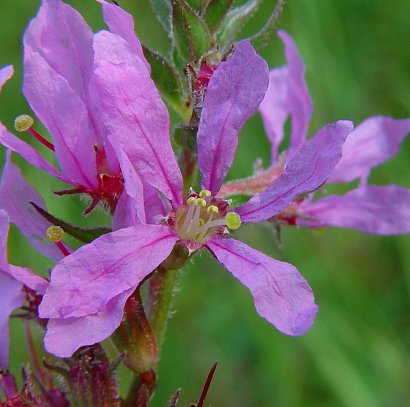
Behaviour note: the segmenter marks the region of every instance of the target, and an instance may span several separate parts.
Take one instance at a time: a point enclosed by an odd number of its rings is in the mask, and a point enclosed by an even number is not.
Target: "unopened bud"
[[[59,241],[63,240],[64,234],[64,230],[59,226],[52,226],[47,229],[46,234],[47,239],[51,242],[54,243],[61,242]]]
[[[17,132],[22,132],[26,131],[33,126],[34,121],[32,117],[26,114],[24,114],[17,117],[16,118],[14,122],[14,126]]]

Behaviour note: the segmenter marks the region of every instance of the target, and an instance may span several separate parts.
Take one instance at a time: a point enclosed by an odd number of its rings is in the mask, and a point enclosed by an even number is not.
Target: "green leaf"
[[[240,31],[243,27],[250,19],[254,14],[258,8],[262,0],[249,0],[241,6],[231,10],[227,13],[218,31],[218,41],[222,46],[231,44],[234,40],[236,36]]]
[[[172,36],[172,13],[171,0],[149,0],[156,16],[165,29],[169,36]]]
[[[174,133],[174,140],[176,144],[182,147],[191,151],[195,152],[197,147],[196,140],[197,130],[198,130],[197,126],[192,126],[180,125],[175,128]]]
[[[89,229],[79,227],[68,223],[55,217],[45,210],[34,203],[30,202],[33,206],[39,213],[42,216],[51,223],[56,226],[60,226],[66,233],[78,240],[85,243],[89,243],[96,239],[104,234],[111,232],[110,228],[101,227]]]
[[[233,3],[233,0],[208,0],[206,7],[204,10],[205,20],[211,32],[215,32],[217,30],[223,19],[228,12]]]
[[[185,0],[172,0],[172,17],[174,37],[175,44],[177,49],[186,62],[195,62],[205,53],[211,48],[211,37],[208,29],[205,23],[202,19]]]
[[[183,99],[183,92],[181,82],[176,71],[169,61],[158,53],[143,45],[144,54],[151,67],[151,74],[152,78],[155,82],[165,99],[178,111],[182,109],[181,102]]]
[[[276,24],[282,12],[284,6],[285,0],[277,0],[276,5],[271,15],[267,21],[265,25],[260,31],[250,38],[253,45],[256,49],[260,49],[265,47],[276,31]]]

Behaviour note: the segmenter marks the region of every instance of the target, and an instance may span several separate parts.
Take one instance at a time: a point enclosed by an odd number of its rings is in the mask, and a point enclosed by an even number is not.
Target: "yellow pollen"
[[[201,198],[206,197],[210,197],[212,195],[211,191],[207,190],[201,190],[199,193],[199,195]]]
[[[232,230],[237,230],[241,225],[241,220],[240,215],[234,212],[228,212],[225,217],[225,221],[228,228]]]
[[[192,196],[188,198],[186,202],[188,206],[189,205],[190,205],[194,203],[196,199],[196,198]]]
[[[200,218],[198,220],[198,225],[199,227],[203,225],[204,225],[205,222],[204,219]]]
[[[64,235],[64,230],[59,226],[52,226],[47,229],[46,234],[47,239],[51,242],[54,243],[60,242],[63,239]]]
[[[199,206],[201,205],[202,207],[206,207],[206,201],[204,199],[200,198],[196,198],[194,202],[195,206]]]
[[[218,213],[219,211],[218,207],[214,205],[210,205],[207,209],[207,213],[209,214],[214,213]]]
[[[24,114],[17,117],[16,118],[14,122],[14,126],[17,132],[22,132],[26,131],[33,126],[34,121],[32,117],[26,114]]]

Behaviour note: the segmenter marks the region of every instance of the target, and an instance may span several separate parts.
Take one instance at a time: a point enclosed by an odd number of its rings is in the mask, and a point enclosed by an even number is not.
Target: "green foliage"
[[[208,0],[205,6],[204,5],[203,13],[205,16],[206,23],[207,23],[209,28],[213,33],[217,30],[223,19],[228,12],[233,3],[233,0]]]

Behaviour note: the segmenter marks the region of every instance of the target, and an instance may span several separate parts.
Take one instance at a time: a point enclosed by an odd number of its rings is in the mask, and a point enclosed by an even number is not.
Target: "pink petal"
[[[0,69],[0,94],[2,89],[2,88],[7,81],[13,76],[14,72],[13,66],[9,65]]]
[[[314,202],[310,202],[301,207],[301,212],[313,220],[300,220],[298,224],[315,227],[332,226],[356,229],[368,233],[384,235],[389,235],[410,233],[410,190],[397,186],[389,185],[391,186],[366,186],[355,189],[342,196],[335,195],[331,195]]]
[[[343,147],[343,156],[331,177],[329,182],[348,182],[360,177],[366,178],[371,169],[388,160],[398,153],[401,143],[410,131],[410,119],[396,120],[390,117],[378,116],[369,118],[360,124],[348,137]]]
[[[242,41],[237,44],[234,52],[228,61],[221,63],[213,74],[207,88],[197,135],[198,147],[198,157],[199,167],[202,174],[202,188],[210,190],[214,195],[218,192],[227,173],[233,161],[238,141],[238,134],[244,124],[256,111],[266,91],[268,84],[268,67],[264,59],[257,55],[249,41]]]
[[[237,213],[240,215],[243,222],[259,222],[270,218],[288,206],[300,194],[312,191],[319,187],[325,182],[332,172],[335,166],[340,159],[342,154],[342,146],[348,134],[352,131],[353,127],[352,123],[348,121],[339,121],[321,129],[314,138],[306,142],[305,146],[289,161],[283,173],[263,192],[253,197],[245,204],[237,208]]]
[[[0,143],[5,147],[17,153],[33,166],[40,168],[54,176],[64,181],[64,182],[68,181],[53,165],[46,160],[32,147],[27,143],[18,138],[8,131],[4,125],[0,121]]]
[[[96,0],[102,4],[104,20],[110,31],[126,40],[131,46],[136,54],[144,63],[149,72],[151,68],[143,53],[141,44],[135,33],[134,24],[134,20],[132,16],[122,8],[114,4],[111,4],[104,0]]]
[[[280,331],[288,335],[302,335],[308,331],[312,324],[318,308],[314,301],[314,297],[310,286],[293,265],[273,259],[258,251],[253,249],[241,242],[228,238],[220,238],[208,241],[207,246],[221,263],[245,286],[249,289],[254,299],[256,309],[259,314]]]
[[[8,213],[10,219],[29,240],[34,247],[40,252],[46,256],[56,261],[60,260],[62,256],[60,252],[55,245],[49,242],[46,238],[46,232],[51,223],[45,220],[35,209],[30,203],[30,201],[45,209],[45,204],[43,200],[33,187],[26,182],[18,167],[8,159],[4,168],[2,180],[0,188],[0,208],[5,209]]]
[[[264,100],[261,104],[260,109],[266,130],[276,152],[274,157],[276,160],[277,152],[277,147],[283,138],[284,134],[284,125],[289,114],[292,119],[292,127],[288,157],[292,156],[302,147],[306,140],[307,132],[309,123],[312,113],[313,105],[304,76],[305,72],[305,67],[293,39],[284,31],[279,31],[278,34],[285,46],[285,53],[288,66],[281,68],[272,70],[270,74],[270,84]]]
[[[52,319],[48,322],[46,334],[44,340],[46,350],[58,357],[70,357],[78,349],[82,346],[91,345],[102,341],[110,336],[117,329],[121,322],[123,314],[123,309],[126,301],[133,291],[132,289],[124,292],[109,301],[105,309],[95,314],[77,318],[72,317],[65,319]]]
[[[172,229],[164,226],[148,225],[138,225],[107,234],[82,247],[61,261],[52,271],[51,282],[39,309],[41,318],[64,318],[85,316],[97,313],[105,309],[109,301],[126,290],[135,289],[141,281],[155,269],[170,253],[178,238]]]
[[[0,296],[1,300],[0,315],[0,369],[6,370],[8,366],[9,342],[9,329],[8,320],[10,315],[13,310],[23,305],[24,301],[24,297],[21,291],[22,284],[0,270]]]
[[[89,119],[87,108],[79,97],[68,84],[66,80],[50,67],[44,58],[38,52],[28,52],[25,65],[24,86],[24,93],[33,110],[48,130],[52,136],[58,161],[66,177],[70,179],[72,184],[76,184],[92,188],[97,186],[94,144],[95,140]]]
[[[7,256],[7,244],[9,228],[9,217],[6,211],[0,208],[0,268],[4,272],[8,273],[9,267]]]
[[[114,145],[120,145],[136,168],[141,178],[159,190],[176,204],[181,203],[182,193],[182,177],[171,145],[169,133],[169,115],[149,74],[143,62],[135,57],[135,53],[123,39],[109,32],[101,31],[95,35],[94,46],[98,63],[95,69],[95,80],[100,101],[102,118],[106,123],[110,141]]]
[[[25,54],[26,58],[30,57],[31,50],[40,54],[44,59],[53,71],[64,78],[68,84],[81,98],[85,97],[93,65],[93,50],[92,46],[93,34],[90,28],[79,13],[70,6],[59,0],[43,0],[37,16],[31,21],[24,35]]]

